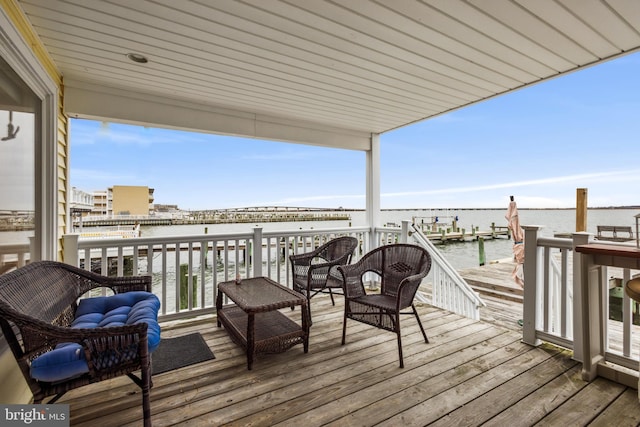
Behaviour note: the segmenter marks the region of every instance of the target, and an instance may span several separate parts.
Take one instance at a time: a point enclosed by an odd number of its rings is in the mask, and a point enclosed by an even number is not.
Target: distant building
[[[179,212],[179,210],[178,205],[166,204],[155,204],[154,207],[154,211],[157,213],[172,213]]]
[[[80,190],[75,187],[72,187],[70,207],[72,213],[80,213],[91,212],[94,208],[94,195],[90,193]]]
[[[153,210],[153,194],[154,190],[144,186],[114,186],[108,189],[112,195],[112,211],[114,216],[131,215],[149,215]]]
[[[108,198],[108,190],[98,190],[93,192],[93,196],[94,202],[93,209],[91,213],[92,215],[103,216],[107,216],[111,211],[111,204]]]
[[[109,217],[130,215],[143,216],[147,216],[154,211],[153,198],[154,189],[144,186],[113,186],[106,190],[101,190],[93,192],[93,206],[92,215],[96,215]]]

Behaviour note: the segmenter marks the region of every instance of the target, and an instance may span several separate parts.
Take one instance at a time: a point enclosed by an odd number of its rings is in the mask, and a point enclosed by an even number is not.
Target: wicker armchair
[[[149,393],[151,388],[150,357],[148,343],[148,323],[143,322],[121,326],[87,328],[83,327],[71,328],[78,305],[78,298],[89,290],[100,287],[110,287],[117,295],[132,291],[151,291],[151,276],[106,277],[62,263],[51,261],[37,261],[0,276],[0,325],[3,333],[33,394],[34,403],[41,403],[46,397],[55,396],[46,403],[54,403],[67,391],[89,384],[127,374],[142,390],[144,425],[151,426]],[[79,343],[84,350],[88,372],[69,378],[48,382],[33,378],[32,361],[64,343]],[[137,371],[141,371],[140,377],[133,375]],[[135,293],[121,296],[126,297]]]
[[[341,278],[337,271],[337,266],[350,263],[353,253],[358,245],[358,240],[354,237],[343,236],[331,240],[313,251],[305,253],[292,255],[289,257],[292,268],[294,290],[300,292],[306,296],[308,301],[309,318],[311,322],[310,299],[319,293],[328,293],[331,297],[332,304],[335,305],[333,294],[337,291],[342,294],[342,283]]]
[[[347,319],[351,319],[396,333],[397,338],[400,367],[404,367],[403,361],[400,322],[400,315],[407,314],[414,314],[426,343],[429,342],[413,302],[415,295],[422,280],[428,273],[431,267],[431,258],[428,252],[419,246],[408,244],[392,244],[380,247],[367,253],[357,263],[338,267],[343,277],[345,304],[343,327],[342,344],[345,345]],[[366,293],[363,280],[367,273],[374,273],[379,277],[381,288],[380,293],[370,294]],[[401,311],[411,307],[411,311]]]

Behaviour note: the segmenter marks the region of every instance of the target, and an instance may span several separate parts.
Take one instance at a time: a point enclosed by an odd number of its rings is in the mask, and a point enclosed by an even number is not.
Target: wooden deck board
[[[627,411],[628,406],[638,405],[638,394],[633,389],[626,389],[621,396],[608,406],[592,423],[592,427],[605,427],[616,426],[620,427],[629,426],[636,426],[640,425],[640,411]]]
[[[592,421],[599,413],[603,411],[624,392],[625,387],[602,378],[596,378],[593,382],[584,387],[577,393],[541,420],[537,425],[542,426],[556,426],[563,425],[567,426],[578,425],[585,425]],[[634,411],[640,410],[637,406]]]
[[[393,361],[370,371],[364,371],[363,378],[359,379],[357,386],[353,385],[344,393],[337,395],[333,392],[325,393],[327,404],[284,421],[282,425],[300,425],[306,420],[312,420],[313,424],[323,425],[333,421],[337,426],[346,421],[341,418],[348,417],[348,424],[359,425],[370,423],[377,418],[385,419],[392,413],[390,408],[400,410],[407,403],[404,394],[411,394],[425,382],[441,373],[458,365],[457,358],[476,357],[483,352],[488,352],[503,345],[510,340],[504,338],[496,343],[490,343],[486,340],[494,337],[494,333],[488,328],[469,335],[463,335],[454,330],[451,334],[452,341],[442,345],[428,354],[421,352],[405,359],[405,369],[398,374],[397,355]],[[472,352],[466,352],[469,340],[482,345],[477,345]],[[359,411],[362,407],[366,408],[364,412]]]
[[[506,408],[483,424],[483,427],[501,427],[505,426],[516,427],[532,426],[588,384],[581,380],[580,363],[576,365],[564,372],[545,384],[537,388],[532,392]]]
[[[282,354],[259,355],[251,372],[246,369],[246,355],[230,339],[223,327],[218,329],[212,316],[194,321],[163,324],[163,337],[177,336],[196,331],[201,333],[217,359],[154,376],[151,394],[153,426],[183,425],[278,426],[413,425],[558,425],[637,425],[640,420],[640,408],[636,390],[602,379],[589,384],[580,379],[579,364],[572,360],[568,351],[547,345],[535,348],[521,343],[521,329],[516,323],[523,313],[521,304],[491,299],[481,313],[481,321],[474,321],[421,303],[418,308],[430,342],[425,344],[414,318],[402,318],[405,368],[399,369],[395,335],[351,320],[347,325],[347,344],[340,345],[342,330],[342,298],[332,307],[329,297],[317,296],[312,300],[314,321],[311,331],[309,353],[305,354],[299,345]],[[125,377],[72,391],[59,401],[71,405],[71,425],[139,426],[142,415],[139,389]]]
[[[380,424],[384,426],[409,426],[426,425],[437,421],[441,418],[472,401],[476,397],[486,393],[516,375],[548,359],[552,355],[538,349],[529,348],[525,351],[517,352],[507,346],[493,353],[484,357],[480,363],[473,363],[462,365],[445,377],[445,382],[450,383],[453,379],[449,376],[453,375],[458,379],[461,375],[461,371],[471,371],[468,375],[463,377],[464,381],[451,388],[444,389],[429,399],[413,406]],[[526,346],[522,343],[521,348]]]
[[[477,398],[436,421],[432,426],[477,425],[487,421],[544,385],[577,364],[578,363],[567,358],[565,353],[560,352],[543,362],[534,366],[530,369],[517,375]]]

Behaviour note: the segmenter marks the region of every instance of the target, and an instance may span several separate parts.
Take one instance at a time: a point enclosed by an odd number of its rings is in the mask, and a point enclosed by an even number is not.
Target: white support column
[[[371,250],[379,245],[376,238],[375,227],[379,227],[380,215],[380,134],[371,134],[371,149],[366,152],[366,201],[367,223],[371,228],[370,239],[370,246],[367,250]]]
[[[573,253],[573,320],[573,359],[582,362],[583,358],[583,331],[582,318],[583,308],[582,285],[582,256],[575,252],[575,247],[579,245],[588,244],[592,235],[585,232],[577,232],[572,235],[574,252]]]

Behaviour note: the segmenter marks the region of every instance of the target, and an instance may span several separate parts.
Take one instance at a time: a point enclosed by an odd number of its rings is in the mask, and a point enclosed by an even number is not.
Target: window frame
[[[58,235],[58,200],[57,153],[58,87],[24,39],[4,10],[0,7],[0,54],[13,70],[41,101],[40,109],[35,112],[35,151],[34,165],[35,171],[35,231],[30,243],[30,260],[50,259],[54,261],[57,257]]]

